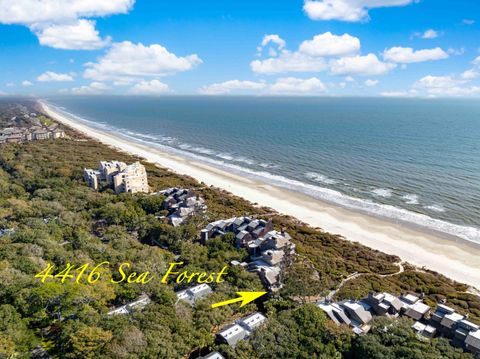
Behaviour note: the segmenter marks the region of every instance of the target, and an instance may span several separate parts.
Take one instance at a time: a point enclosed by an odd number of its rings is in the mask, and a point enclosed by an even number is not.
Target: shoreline
[[[440,234],[387,220],[361,213],[318,200],[303,194],[227,172],[227,171],[143,145],[125,139],[87,126],[53,110],[44,103],[39,102],[44,112],[57,121],[98,141],[124,152],[128,152],[181,175],[188,175],[206,184],[218,187],[259,205],[270,207],[280,213],[292,216],[314,227],[318,227],[327,232],[338,234],[348,240],[358,242],[371,248],[390,254],[397,255],[404,261],[436,271],[454,280],[480,288],[480,246],[476,246],[462,239]]]

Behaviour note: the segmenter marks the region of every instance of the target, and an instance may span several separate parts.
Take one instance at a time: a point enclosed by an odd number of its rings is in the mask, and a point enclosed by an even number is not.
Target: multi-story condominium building
[[[128,165],[123,162],[115,161],[101,161],[98,170],[88,169],[84,169],[84,178],[88,185],[97,190],[101,181],[105,182],[113,188],[117,194],[123,192],[132,193],[143,192],[148,193],[149,189],[145,167],[139,162]]]
[[[109,184],[113,184],[113,177],[123,170],[127,167],[127,164],[123,162],[117,161],[101,161],[99,166],[100,178],[103,181],[105,181]]]
[[[124,169],[113,177],[113,181],[114,189],[116,193],[120,193],[124,192],[129,193],[134,193],[141,192],[148,193],[149,189],[146,170],[144,166],[139,162],[135,162]]]

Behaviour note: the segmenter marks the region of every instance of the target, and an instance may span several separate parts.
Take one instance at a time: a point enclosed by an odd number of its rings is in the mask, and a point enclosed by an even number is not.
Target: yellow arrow
[[[242,307],[253,301],[258,298],[268,293],[266,292],[237,292],[237,293],[240,297],[212,304],[211,308],[215,308],[231,304],[242,301],[240,307]]]

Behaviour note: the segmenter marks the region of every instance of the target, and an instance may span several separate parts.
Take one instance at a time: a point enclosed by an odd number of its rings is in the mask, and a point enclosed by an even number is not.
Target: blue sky
[[[303,0],[273,1],[233,0],[225,1],[78,0],[0,0],[0,94],[52,95],[57,94],[145,94],[149,95],[186,94],[318,95],[329,96],[427,96],[434,97],[457,96],[480,96],[480,18],[480,2],[469,0],[450,1],[444,0]]]

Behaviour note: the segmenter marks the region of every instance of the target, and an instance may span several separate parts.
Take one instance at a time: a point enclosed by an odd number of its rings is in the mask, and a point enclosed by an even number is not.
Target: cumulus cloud
[[[142,81],[138,83],[133,86],[130,92],[135,94],[144,95],[155,95],[164,94],[170,91],[169,86],[161,81],[155,79],[150,81]]]
[[[376,86],[379,82],[378,80],[367,79],[364,83],[367,87],[372,87]]]
[[[333,60],[330,61],[330,69],[333,74],[340,75],[351,75],[370,76],[383,75],[397,66],[395,64],[383,62],[377,58],[375,54],[370,53],[364,56],[359,55],[350,57],[345,57]]]
[[[480,72],[475,69],[471,69],[463,72],[460,76],[462,79],[467,80],[472,80],[477,78],[480,76]]]
[[[206,86],[201,87],[199,91],[200,93],[205,94],[211,95],[226,94],[230,93],[234,91],[243,91],[260,90],[266,88],[266,83],[262,82],[245,81],[237,80],[231,80],[220,83],[216,83]]]
[[[480,94],[480,87],[476,86],[472,86],[468,84],[469,80],[462,78],[458,78],[451,75],[441,76],[435,76],[429,75],[422,78],[415,83],[413,87],[425,90],[429,95],[440,96],[470,96]]]
[[[57,73],[50,71],[48,71],[44,73],[37,77],[37,81],[42,82],[61,82],[74,81],[73,75],[69,74],[61,73]]]
[[[412,89],[408,91],[389,91],[381,92],[380,95],[384,97],[414,97],[417,95],[418,91],[414,89]]]
[[[324,92],[326,89],[325,85],[321,82],[318,78],[314,77],[307,79],[301,79],[293,77],[279,78],[275,83],[269,86],[269,90],[274,93],[291,94],[310,94],[320,92]]]
[[[103,56],[95,63],[87,63],[84,77],[98,81],[113,81],[130,82],[147,77],[158,77],[172,75],[176,73],[190,70],[202,63],[202,61],[195,53],[184,57],[180,57],[170,52],[164,47],[158,44],[155,44],[147,46],[140,43],[137,44],[127,41],[119,43],[114,43],[104,56]]]
[[[261,43],[261,47],[265,47],[266,46],[270,43],[273,43],[277,45],[280,50],[284,48],[285,48],[286,44],[285,40],[282,39],[279,35],[275,34],[271,34],[269,35],[265,35]]]
[[[476,57],[472,62],[472,64],[477,65],[475,66],[480,66],[480,56]]]
[[[326,32],[315,36],[311,39],[303,41],[297,51],[290,51],[285,49],[286,45],[285,41],[277,35],[268,35],[264,37],[258,50],[261,50],[270,43],[275,43],[278,47],[277,51],[270,51],[271,57],[263,60],[255,60],[250,63],[252,71],[262,74],[274,74],[292,72],[317,72],[327,70],[327,64],[324,57],[333,57],[338,56],[353,55],[359,52],[360,48],[360,40],[348,34],[339,35],[335,35],[330,32]]]
[[[436,31],[432,29],[427,29],[422,35],[421,33],[421,38],[424,39],[434,39],[438,37],[439,35],[440,34]]]
[[[439,60],[448,58],[450,56],[445,51],[438,47],[431,49],[414,50],[409,47],[393,47],[384,51],[383,56],[386,61],[405,64],[422,62],[429,61]]]
[[[87,50],[96,49],[105,45],[107,41],[101,39],[94,27],[95,23],[84,18],[98,17],[126,13],[133,7],[135,0],[17,0],[13,2],[9,0],[0,0],[0,24],[24,25],[37,35],[42,45],[62,49],[80,49]]]
[[[317,58],[297,52],[284,51],[279,57],[273,57],[263,60],[255,60],[250,63],[251,68],[255,73],[266,74],[274,74],[290,72],[316,72],[325,70],[327,67],[325,60],[322,58]]]
[[[23,87],[28,87],[33,86],[33,83],[27,80],[26,80],[21,83]]]
[[[235,93],[247,93],[288,95],[303,94],[314,94],[323,92],[327,89],[324,84],[316,77],[305,79],[291,77],[277,79],[274,83],[267,83],[263,81],[258,82],[250,81],[232,80],[205,86],[199,89],[200,93],[208,95],[215,95]]]
[[[109,89],[111,88],[106,85],[106,84],[99,82],[93,82],[88,85],[77,87],[75,87],[71,89],[71,93],[78,95],[89,95],[100,94]]]
[[[99,36],[99,32],[95,28],[95,21],[81,19],[73,23],[69,24],[51,25],[47,26],[41,25],[33,26],[32,28],[38,38],[41,45],[59,49],[74,50],[92,50],[102,48],[110,42],[110,38],[103,39]]]
[[[312,40],[307,40],[302,43],[299,48],[299,52],[312,56],[341,56],[357,54],[360,50],[360,41],[359,39],[348,34],[344,34],[340,36],[332,34],[330,31],[325,33],[314,36]]]
[[[303,8],[308,17],[314,20],[338,20],[352,22],[356,22],[369,19],[368,10],[370,9],[384,7],[403,6],[414,2],[414,0],[305,0]]]

